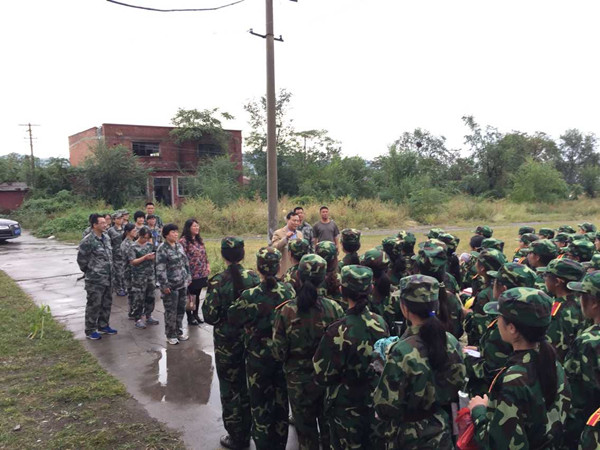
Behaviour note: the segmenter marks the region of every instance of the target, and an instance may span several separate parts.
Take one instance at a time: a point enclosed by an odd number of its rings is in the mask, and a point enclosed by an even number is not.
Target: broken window
[[[136,142],[132,142],[132,149],[134,154],[138,156],[151,157],[158,157],[160,148],[159,142],[142,142],[138,141]]]

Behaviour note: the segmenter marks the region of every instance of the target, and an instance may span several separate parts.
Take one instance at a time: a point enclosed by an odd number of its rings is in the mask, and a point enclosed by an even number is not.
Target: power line
[[[215,7],[209,8],[180,9],[160,9],[147,7],[143,6],[133,5],[121,2],[114,0],[106,0],[108,2],[123,6],[132,8],[145,10],[159,12],[192,12],[213,11],[222,9],[236,5],[245,1],[246,0],[238,0],[234,2]]]

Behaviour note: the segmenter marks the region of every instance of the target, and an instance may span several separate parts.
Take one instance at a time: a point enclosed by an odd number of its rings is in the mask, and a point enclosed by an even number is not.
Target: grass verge
[[[5,273],[0,272],[0,448],[14,449],[35,448],[54,449],[85,448],[154,449],[185,449],[178,435],[159,422],[149,417],[145,410],[127,393],[123,384],[103,370],[94,357],[60,324],[53,319],[47,320],[44,325],[44,339],[29,340],[27,336],[35,319],[38,308],[32,301]]]

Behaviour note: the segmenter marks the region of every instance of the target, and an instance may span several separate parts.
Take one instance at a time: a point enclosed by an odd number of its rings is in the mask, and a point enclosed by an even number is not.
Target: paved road
[[[219,449],[219,437],[225,433],[222,424],[218,382],[215,369],[211,326],[189,327],[190,340],[175,346],[166,346],[162,320],[164,309],[158,296],[154,315],[161,321],[160,325],[142,330],[135,329],[132,321],[127,319],[127,298],[114,296],[111,319],[111,327],[118,329],[118,335],[105,337],[99,341],[85,340],[84,327],[85,293],[83,281],[76,281],[82,275],[76,263],[77,246],[54,241],[36,238],[25,232],[21,238],[0,245],[0,268],[15,280],[39,304],[49,304],[53,316],[63,323],[86,348],[97,357],[102,366],[122,382],[137,401],[141,403],[151,416],[182,432],[185,445],[191,449]],[[291,427],[288,448],[297,448],[297,439]]]

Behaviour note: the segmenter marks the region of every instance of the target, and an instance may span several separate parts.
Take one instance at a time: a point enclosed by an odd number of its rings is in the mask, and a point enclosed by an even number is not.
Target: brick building
[[[29,188],[25,182],[6,182],[4,183],[0,183],[0,212],[7,212],[15,210],[19,208],[23,202],[29,190]]]
[[[70,164],[75,167],[81,165],[98,140],[103,139],[108,146],[122,145],[130,149],[139,157],[142,164],[151,170],[148,181],[146,192],[147,199],[158,201],[168,205],[178,205],[184,200],[187,194],[186,189],[186,178],[194,176],[199,162],[203,157],[216,155],[220,153],[219,146],[208,136],[204,137],[199,141],[191,141],[178,144],[171,138],[170,132],[174,127],[168,127],[114,124],[105,124],[69,136],[69,144]],[[238,170],[242,171],[242,152],[241,147],[242,141],[241,130],[226,130],[230,136],[228,152],[231,160],[236,163]]]

